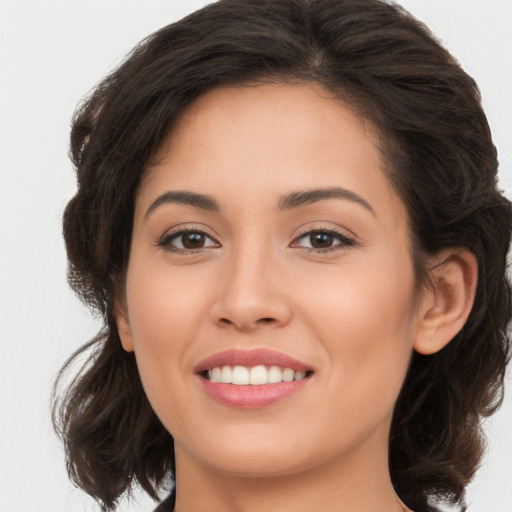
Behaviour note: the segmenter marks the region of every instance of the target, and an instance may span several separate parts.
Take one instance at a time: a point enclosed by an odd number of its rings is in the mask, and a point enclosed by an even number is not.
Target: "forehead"
[[[293,139],[307,139],[311,143],[318,142],[318,134],[328,143],[334,140],[327,140],[329,130],[335,127],[340,136],[336,141],[336,147],[345,144],[350,145],[354,136],[359,138],[359,142],[366,141],[367,146],[372,149],[380,136],[373,124],[358,114],[357,110],[317,83],[285,84],[281,83],[267,84],[255,84],[243,86],[220,87],[207,92],[191,103],[175,123],[170,133],[157,152],[157,159],[168,157],[170,150],[190,141],[189,137],[193,137],[195,145],[205,146],[209,141],[227,149],[234,136],[240,143],[251,139],[254,155],[264,149],[281,148],[276,154],[280,154]],[[230,137],[227,145],[221,144],[223,136]]]
[[[385,164],[377,145],[378,133],[374,126],[356,113],[348,106],[319,85],[264,84],[251,86],[219,88],[208,92],[190,105],[175,125],[148,167],[141,190],[151,188],[190,189],[209,194],[237,189],[239,197],[247,201],[258,193],[286,194],[292,189],[342,186],[362,195],[376,196],[373,201],[397,201],[385,172]]]

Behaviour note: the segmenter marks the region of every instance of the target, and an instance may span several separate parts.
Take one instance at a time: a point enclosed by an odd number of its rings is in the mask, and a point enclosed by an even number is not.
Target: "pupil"
[[[203,247],[204,243],[204,235],[200,233],[190,233],[183,235],[182,242],[184,247],[188,249],[193,249]]]
[[[327,248],[332,246],[333,239],[333,235],[326,233],[315,233],[311,235],[311,245],[315,248]]]

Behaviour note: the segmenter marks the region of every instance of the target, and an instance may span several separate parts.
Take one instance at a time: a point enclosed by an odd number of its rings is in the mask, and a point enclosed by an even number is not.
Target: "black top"
[[[154,512],[173,512],[175,507],[175,494],[176,493],[172,492],[169,497],[162,502],[155,510]],[[416,509],[415,512],[442,512],[442,511],[432,506],[428,506],[424,509]]]
[[[160,503],[160,505],[156,508],[154,512],[173,512],[175,507],[175,492],[173,491],[164,501]]]

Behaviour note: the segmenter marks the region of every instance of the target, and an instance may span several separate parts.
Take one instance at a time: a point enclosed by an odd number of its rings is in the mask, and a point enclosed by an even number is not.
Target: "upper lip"
[[[312,368],[304,363],[284,353],[269,349],[255,349],[251,350],[229,349],[212,355],[203,360],[194,368],[197,373],[205,372],[215,367],[230,366],[241,366],[252,367],[260,365],[273,366],[279,366],[285,368],[290,368],[296,371],[312,371]]]

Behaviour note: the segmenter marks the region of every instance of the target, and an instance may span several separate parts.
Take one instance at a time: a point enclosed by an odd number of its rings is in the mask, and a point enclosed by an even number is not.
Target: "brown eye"
[[[201,231],[193,230],[188,231],[182,231],[171,233],[163,238],[159,244],[162,247],[170,251],[182,252],[198,250],[211,247],[218,247],[218,243],[205,233]]]
[[[332,234],[323,232],[314,232],[309,235],[310,239],[310,243],[311,247],[320,249],[324,248],[328,248],[332,246],[334,238]]]
[[[324,251],[340,249],[346,248],[355,245],[355,240],[334,231],[324,230],[313,230],[304,234],[298,238],[292,243],[292,247],[296,247],[305,248],[313,251],[316,250],[320,252]]]
[[[196,249],[204,247],[205,241],[205,235],[201,233],[197,232],[186,233],[181,235],[183,247],[187,249]]]

